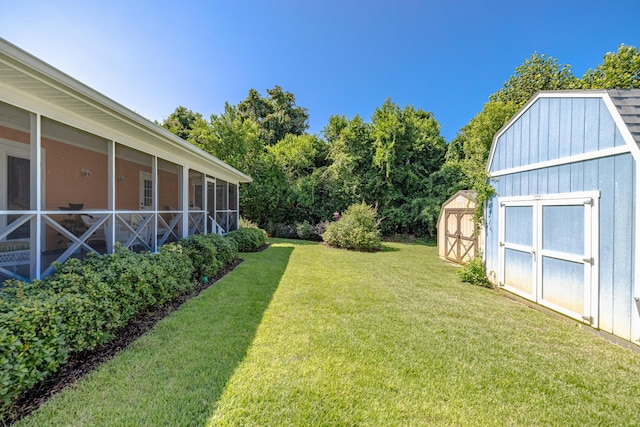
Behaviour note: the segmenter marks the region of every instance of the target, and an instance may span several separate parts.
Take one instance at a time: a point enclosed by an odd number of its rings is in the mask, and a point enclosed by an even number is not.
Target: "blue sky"
[[[244,99],[251,87],[263,94],[276,84],[295,94],[298,105],[309,109],[311,133],[321,132],[330,115],[361,116],[369,120],[373,111],[389,97],[400,106],[410,105],[434,113],[447,140],[451,140],[513,72],[532,53],[546,54],[571,65],[577,77],[601,62],[605,52],[615,51],[621,43],[640,47],[640,0],[543,0],[524,2],[518,0],[366,1],[332,0],[220,1],[144,1],[0,0],[0,36],[147,118],[162,121],[180,104],[205,116],[222,113],[225,101],[236,104]]]

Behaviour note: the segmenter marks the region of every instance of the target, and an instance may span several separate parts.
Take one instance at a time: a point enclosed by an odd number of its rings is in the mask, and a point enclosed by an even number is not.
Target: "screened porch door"
[[[543,196],[537,199],[505,198],[500,201],[501,218],[500,225],[500,283],[508,290],[569,316],[597,327],[597,268],[595,256],[597,246],[598,226],[598,194],[591,192],[565,195]]]

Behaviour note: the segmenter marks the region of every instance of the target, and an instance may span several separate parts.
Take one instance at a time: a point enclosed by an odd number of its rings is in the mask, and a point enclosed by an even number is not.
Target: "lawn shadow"
[[[393,247],[383,244],[381,247],[380,252],[396,252],[400,251],[400,248]]]
[[[247,258],[221,285],[220,291],[225,293],[220,300],[227,307],[221,308],[214,324],[207,323],[207,327],[217,329],[216,336],[223,339],[217,339],[211,351],[220,355],[213,359],[220,361],[209,368],[217,373],[215,389],[210,390],[207,400],[213,403],[210,413],[206,414],[207,418],[211,417],[229,381],[246,356],[261,323],[265,312],[269,306],[285,272],[291,255],[295,247],[278,244],[289,242],[283,239],[270,240],[270,246],[264,251]],[[300,245],[297,240],[290,242]],[[226,294],[225,287],[231,292]]]
[[[294,246],[273,245],[261,252],[240,254],[244,261],[229,273],[196,296],[187,301],[121,352],[77,383],[60,393],[50,402],[24,418],[25,425],[65,425],[77,418],[92,420],[91,424],[100,425],[107,420],[114,425],[144,425],[150,420],[161,420],[156,425],[205,425],[233,374],[245,358],[257,331],[287,268]],[[144,404],[131,404],[139,401],[144,394]]]

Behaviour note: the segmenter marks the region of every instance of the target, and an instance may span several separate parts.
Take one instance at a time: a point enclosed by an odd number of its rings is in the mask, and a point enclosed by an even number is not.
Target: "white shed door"
[[[501,199],[500,244],[501,284],[509,290],[569,316],[597,326],[597,269],[595,257],[598,231],[597,193],[581,193],[577,194],[546,196],[534,200],[512,199]]]

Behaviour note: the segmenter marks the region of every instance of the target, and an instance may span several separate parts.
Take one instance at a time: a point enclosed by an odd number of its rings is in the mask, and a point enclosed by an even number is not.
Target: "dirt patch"
[[[12,412],[6,419],[0,421],[11,424],[35,410],[55,394],[92,371],[111,358],[149,330],[159,321],[178,309],[183,303],[198,295],[241,263],[242,259],[236,259],[236,261],[226,267],[206,283],[200,283],[193,292],[179,296],[174,300],[154,311],[140,314],[128,325],[118,330],[114,334],[116,338],[110,342],[99,346],[93,350],[75,353],[71,355],[68,362],[59,369],[56,373],[21,396],[16,403]],[[266,244],[261,250],[266,249]]]

